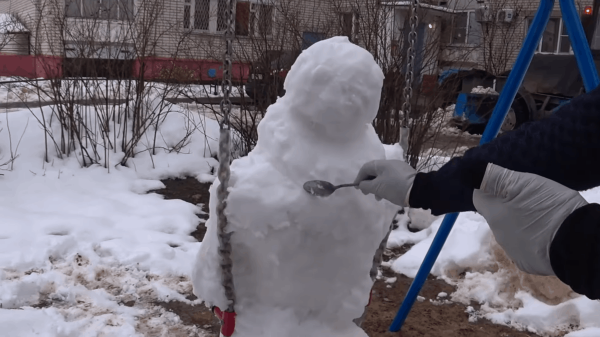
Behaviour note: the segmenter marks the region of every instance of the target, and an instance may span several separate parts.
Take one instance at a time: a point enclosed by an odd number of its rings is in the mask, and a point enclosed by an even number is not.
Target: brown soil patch
[[[209,192],[210,183],[201,183],[194,178],[189,177],[184,179],[169,179],[161,181],[165,184],[166,188],[153,191],[152,192],[163,195],[165,199],[180,199],[193,204],[202,204],[202,209],[206,214],[199,214],[200,222],[195,231],[189,234],[199,241],[202,241],[206,232],[205,222],[208,217],[208,207],[210,195]],[[189,325],[195,325],[209,333],[210,337],[219,337],[220,323],[209,309],[203,304],[193,306],[179,301],[172,301],[170,302],[161,302],[155,303],[169,311],[173,312],[179,316],[184,324]],[[195,300],[196,298],[193,294],[189,294],[188,299]]]
[[[195,325],[206,331],[210,337],[218,337],[220,329],[220,322],[212,312],[203,304],[194,306],[178,301],[172,301],[170,302],[159,302],[157,305],[177,314],[185,325]]]
[[[382,279],[375,283],[372,300],[363,328],[370,337],[396,336],[407,337],[428,336],[435,337],[439,336],[450,337],[468,336],[483,337],[493,336],[512,337],[531,337],[539,335],[520,331],[504,326],[493,324],[486,320],[480,320],[474,324],[468,321],[469,316],[466,312],[466,306],[458,303],[440,304],[443,299],[437,297],[440,292],[448,293],[448,298],[455,288],[445,282],[430,275],[419,295],[425,298],[422,302],[416,301],[400,333],[389,332],[389,328],[413,280],[405,276],[396,274],[388,269],[382,268],[383,275],[388,278],[397,277],[397,281],[390,285],[391,289]],[[384,256],[384,260],[388,260],[392,257],[396,257],[406,252],[410,247],[405,246],[388,252],[388,257]],[[479,305],[472,303],[473,308],[478,309]],[[430,300],[434,301],[439,304],[433,304]]]
[[[189,234],[201,242],[203,240],[206,230],[204,223],[208,216],[209,211],[208,207],[210,196],[209,191],[210,183],[200,183],[197,179],[190,177],[183,179],[171,179],[161,180],[166,187],[163,189],[151,191],[152,192],[163,195],[165,199],[179,199],[194,204],[202,204],[202,209],[206,214],[197,215],[201,220],[196,230]]]

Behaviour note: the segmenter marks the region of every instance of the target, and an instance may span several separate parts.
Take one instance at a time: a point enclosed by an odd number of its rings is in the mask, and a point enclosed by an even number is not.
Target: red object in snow
[[[222,323],[221,334],[226,337],[231,337],[235,329],[235,320],[236,312],[225,312],[221,311],[218,307],[213,307],[213,311],[217,317]]]
[[[437,76],[433,75],[423,75],[422,80],[421,89],[421,93],[425,95],[431,95],[435,93],[435,91],[437,83]]]

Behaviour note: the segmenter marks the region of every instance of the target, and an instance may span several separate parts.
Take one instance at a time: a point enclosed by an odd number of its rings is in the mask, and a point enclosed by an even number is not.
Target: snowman
[[[327,198],[312,196],[303,189],[303,183],[312,180],[326,180],[336,185],[353,181],[362,165],[371,160],[385,159],[384,149],[371,124],[377,113],[384,75],[370,53],[352,43],[345,37],[335,37],[314,44],[300,55],[285,80],[286,95],[271,106],[258,127],[258,143],[250,154],[233,162],[226,213],[231,236],[236,319],[234,336],[254,337],[275,336],[297,337],[316,336],[364,337],[368,335],[352,321],[364,314],[373,283],[369,275],[374,255],[387,232],[396,210],[392,204],[365,195],[353,188],[342,188]],[[193,274],[194,293],[208,305],[223,309],[227,308],[219,264],[216,209],[217,201],[216,190],[219,182],[215,181],[211,188],[210,211],[206,234],[195,263]]]

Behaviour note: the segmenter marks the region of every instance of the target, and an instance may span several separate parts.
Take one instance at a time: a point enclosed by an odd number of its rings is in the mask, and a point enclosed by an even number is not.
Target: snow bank
[[[487,264],[490,258],[490,252],[486,251],[485,247],[490,237],[490,232],[489,228],[481,216],[473,213],[462,213],[453,229],[432,270],[432,275],[441,276],[447,274],[449,271],[460,272],[465,269],[480,266]],[[419,242],[406,253],[394,261],[391,268],[396,272],[403,274],[409,277],[415,277],[425,255],[432,243],[433,239],[444,218],[439,218],[430,227],[423,231],[416,233],[413,236],[427,235],[427,238]],[[397,240],[398,234],[394,233],[393,238]]]
[[[165,187],[158,179],[187,175],[208,179],[216,161],[210,157],[217,149],[218,124],[212,120],[186,114],[179,107],[173,107],[159,127],[158,152],[151,157],[146,150],[153,141],[148,133],[137,148],[142,153],[128,161],[129,167],[115,166],[124,155],[118,151],[99,151],[102,163],[109,162],[108,169],[98,165],[81,169],[79,148],[69,157],[60,159],[51,145],[49,162],[44,162],[44,133],[36,118],[50,119],[51,107],[41,110],[0,113],[0,164],[4,164],[0,175],[0,309],[0,336],[98,336],[130,336],[153,335],[186,336],[191,333],[202,334],[198,328],[184,326],[176,315],[156,306],[155,302],[175,299],[190,303],[183,294],[191,293],[190,277],[194,259],[201,245],[189,235],[197,226],[200,207],[178,200],[165,200],[157,194],[145,194],[150,190]],[[190,125],[189,118],[196,118],[196,127],[180,154],[165,150],[181,140],[183,130]],[[54,116],[53,136],[60,136]],[[17,158],[10,164],[11,152]],[[133,303],[131,308],[123,303]]]
[[[379,202],[355,189],[341,189],[328,198],[313,197],[304,191],[301,185],[310,180],[326,180],[335,184],[351,182],[366,161],[385,158],[385,151],[371,124],[377,112],[383,77],[381,70],[367,51],[349,42],[347,38],[338,37],[316,43],[300,55],[285,80],[286,95],[269,108],[258,129],[259,137],[257,147],[247,156],[232,163],[232,178],[227,210],[233,250],[233,275],[236,292],[237,336],[367,336],[352,320],[362,316],[373,282],[369,276],[374,254],[385,235],[396,209],[386,202]],[[222,308],[226,307],[217,256],[216,191],[218,181],[211,188],[210,218],[207,223],[208,230],[197,259],[194,280],[194,291],[200,297]]]
[[[404,151],[398,142],[397,144],[390,145],[384,144],[385,156],[386,159],[391,160],[405,160],[404,157]]]
[[[499,93],[492,88],[490,87],[485,88],[482,86],[478,86],[474,88],[473,88],[471,92],[472,93],[480,94],[495,95],[499,95]]]

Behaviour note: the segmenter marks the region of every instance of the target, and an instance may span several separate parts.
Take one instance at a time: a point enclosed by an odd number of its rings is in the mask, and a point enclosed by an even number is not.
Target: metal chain
[[[230,180],[231,140],[231,136],[230,115],[232,108],[230,97],[232,89],[232,59],[233,49],[232,47],[234,34],[233,27],[233,12],[236,0],[229,0],[226,12],[227,22],[227,28],[224,37],[225,39],[226,49],[224,57],[222,86],[223,98],[220,104],[220,108],[222,116],[219,144],[219,161],[218,176],[220,183],[217,190],[218,201],[217,210],[217,224],[218,230],[220,266],[222,271],[222,285],[225,291],[225,295],[228,302],[227,312],[234,312],[235,302],[235,294],[232,270],[232,260],[231,233],[227,233],[226,229],[228,222],[225,211],[227,205],[229,178]]]
[[[416,55],[415,43],[417,38],[417,34],[416,30],[418,25],[419,18],[418,17],[418,9],[420,5],[420,0],[412,0],[410,8],[410,31],[408,35],[407,59],[406,66],[404,94],[404,102],[402,108],[404,115],[404,127],[408,127],[409,117],[412,108],[411,103],[413,91],[412,86],[414,79],[414,70]]]
[[[404,128],[408,127],[408,117],[411,111],[411,106],[410,102],[412,98],[412,84],[414,77],[414,66],[416,55],[415,43],[417,36],[416,28],[418,25],[418,9],[420,5],[420,0],[413,0],[410,7],[411,15],[410,20],[411,30],[408,37],[409,46],[407,52],[407,66],[405,79],[404,98],[405,100],[402,107],[404,114]],[[394,221],[399,212],[394,214],[394,215],[388,231],[386,235],[380,244],[374,255],[372,267],[370,271],[370,276],[374,283],[378,274],[378,271],[383,259],[383,252],[385,251],[389,237],[394,226]],[[366,314],[366,307],[365,312],[361,318],[356,318],[355,323],[360,327]],[[404,210],[407,211],[406,207]]]

